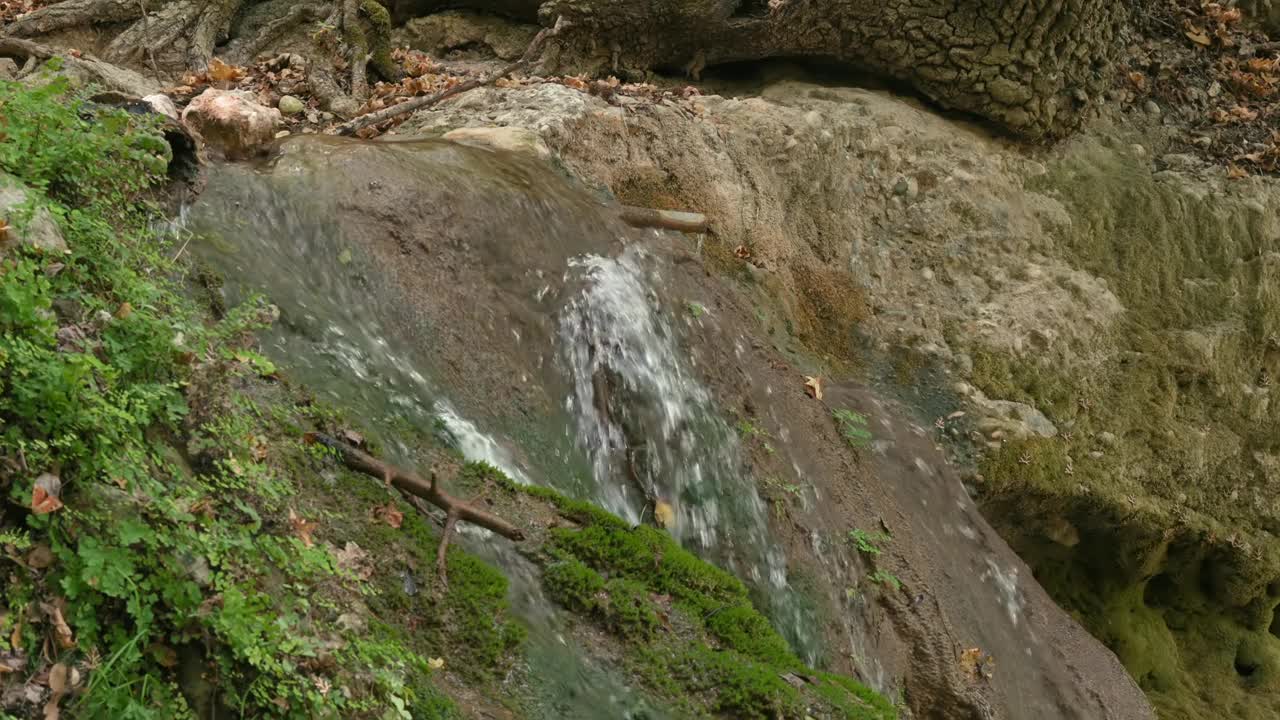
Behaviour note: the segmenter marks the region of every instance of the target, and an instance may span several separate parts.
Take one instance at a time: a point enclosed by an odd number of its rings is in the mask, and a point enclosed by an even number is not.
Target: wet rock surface
[[[1018,559],[984,522],[930,436],[905,410],[853,386],[833,386],[820,403],[803,392],[804,372],[813,361],[775,325],[760,324],[766,289],[714,275],[686,237],[630,230],[608,219],[607,206],[533,159],[443,143],[351,143],[299,139],[287,143],[271,174],[324,209],[314,222],[336,222],[341,232],[322,247],[294,248],[316,265],[311,278],[355,275],[321,295],[332,299],[334,308],[311,306],[300,312],[262,254],[244,266],[244,282],[274,284],[287,324],[324,338],[324,328],[305,329],[319,317],[375,313],[403,345],[389,351],[430,377],[422,385],[400,384],[393,368],[357,365],[394,393],[432,391],[477,423],[499,447],[514,474],[592,496],[600,477],[582,457],[574,417],[562,409],[573,388],[558,357],[564,305],[593,280],[565,270],[584,253],[606,259],[642,247],[647,299],[630,305],[632,312],[651,313],[688,360],[661,360],[653,372],[687,372],[708,390],[715,423],[737,428],[737,440],[716,440],[745,463],[730,487],[692,486],[670,495],[661,490],[671,467],[652,476],[687,542],[715,555],[718,547],[783,625],[795,621],[793,643],[816,638],[815,657],[833,670],[854,674],[891,697],[901,691],[920,717],[1020,717],[1027,707],[1048,718],[1149,718],[1147,703],[1110,653],[1051,603]],[[742,519],[699,526],[694,520],[707,512],[730,513],[727,493],[752,498],[772,542],[785,558],[780,586],[752,570]],[[662,425],[641,421],[622,446],[670,463],[661,443],[707,443],[707,431],[663,436]],[[838,408],[864,413],[874,442],[851,448],[831,416]],[[250,205],[264,194],[242,180],[210,185],[209,196]],[[847,538],[857,528],[888,535],[874,565]],[[610,353],[620,335],[606,334],[586,343],[583,351]],[[787,616],[786,592],[806,597],[810,607]],[[645,522],[643,498],[619,501]],[[639,370],[613,364],[624,383]],[[628,385],[633,399],[647,397],[643,383]],[[295,365],[310,352],[292,344]],[[688,530],[712,530],[712,540]]]
[[[786,69],[747,98],[728,97],[743,85],[724,84],[721,96],[694,97],[689,104],[630,105],[551,85],[478,91],[465,110],[443,107],[414,117],[408,127],[431,134],[483,120],[535,129],[572,171],[611,190],[627,204],[705,212],[712,222],[701,253],[718,271],[760,287],[793,337],[841,362],[859,362],[939,427],[994,523],[1055,596],[1112,648],[1170,718],[1213,715],[1221,697],[1240,717],[1265,718],[1274,705],[1272,660],[1257,660],[1243,684],[1232,647],[1272,647],[1265,621],[1275,604],[1264,589],[1277,572],[1271,462],[1277,416],[1268,387],[1276,373],[1273,256],[1280,191],[1265,178],[1231,182],[1223,169],[1167,151],[1177,140],[1161,129],[1099,126],[1049,152],[1018,147],[884,92],[797,82]],[[1169,590],[1163,577],[1233,577],[1232,581],[1203,593],[1188,579]],[[863,307],[855,329],[829,321]],[[1207,556],[1221,567],[1211,572],[1193,558]],[[844,299],[846,311],[832,312],[832,296]]]

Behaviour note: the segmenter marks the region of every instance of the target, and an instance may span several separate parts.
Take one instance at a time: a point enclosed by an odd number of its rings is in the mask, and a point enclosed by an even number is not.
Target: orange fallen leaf
[[[211,82],[226,82],[242,79],[245,75],[245,70],[239,67],[230,65],[217,58],[212,58],[209,63],[206,73]]]
[[[32,511],[36,514],[46,514],[54,512],[62,508],[64,503],[60,500],[61,482],[59,477],[52,473],[45,473],[37,478],[33,491],[31,506]]]
[[[806,376],[805,388],[810,397],[819,400],[823,400],[822,382],[820,377]]]
[[[373,512],[375,519],[379,520],[396,529],[400,529],[403,519],[403,513],[397,509],[393,503],[389,503],[375,507]]]
[[[313,547],[314,543],[311,535],[318,525],[315,522],[306,520],[297,515],[291,507],[288,519],[292,529],[295,534],[303,543],[308,548]]]
[[[6,220],[0,220],[0,243],[8,241],[8,234],[11,227]]]
[[[1227,178],[1232,179],[1243,179],[1249,177],[1249,174],[1246,170],[1232,162],[1228,164]]]
[[[127,302],[121,304],[114,315],[116,319],[124,320],[131,316],[133,309],[131,304]]]

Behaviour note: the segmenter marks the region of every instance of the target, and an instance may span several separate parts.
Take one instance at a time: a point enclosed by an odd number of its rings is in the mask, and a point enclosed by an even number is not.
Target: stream
[[[543,484],[599,504],[632,522],[659,521],[687,548],[733,571],[745,581],[797,653],[813,664],[822,653],[818,623],[787,579],[786,557],[770,537],[767,510],[743,461],[738,437],[697,377],[675,321],[685,310],[665,297],[663,265],[645,246],[658,236],[621,227],[607,202],[547,167],[515,157],[439,142],[358,143],[305,137],[287,142],[277,157],[260,167],[226,165],[211,169],[207,189],[179,221],[192,236],[192,252],[223,276],[228,307],[260,293],[281,310],[281,320],[263,336],[263,349],[290,376],[362,419],[397,462],[414,465],[413,451],[396,439],[396,426],[432,428],[468,458],[492,463],[521,483]],[[502,568],[509,579],[512,608],[529,628],[528,654],[535,718],[665,717],[661,707],[575,643],[566,617],[543,593],[538,572],[507,545],[488,543],[474,530],[461,533],[466,547]]]

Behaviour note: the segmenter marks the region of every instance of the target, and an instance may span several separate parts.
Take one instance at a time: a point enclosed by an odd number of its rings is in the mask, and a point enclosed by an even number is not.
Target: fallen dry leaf
[[[245,75],[245,69],[240,67],[230,65],[217,58],[212,58],[209,63],[206,74],[211,82],[228,82],[242,79]]]
[[[820,377],[806,376],[805,387],[807,393],[814,399],[819,400],[823,400],[822,382]]]
[[[368,554],[354,542],[348,541],[342,550],[336,552],[336,560],[339,568],[346,570],[363,580],[367,580],[372,576],[373,570],[368,564]]]
[[[297,515],[295,511],[291,508],[289,512],[288,520],[294,533],[303,543],[305,547],[313,547],[314,543],[311,535],[316,528],[318,524],[312,521],[308,521]]]
[[[994,658],[989,655],[985,655],[979,647],[973,647],[961,651],[960,661],[961,667],[974,678],[991,677],[990,667],[994,662]]]
[[[1210,36],[1201,29],[1193,25],[1185,31],[1185,35],[1195,43],[1202,46],[1208,46],[1212,43]]]
[[[64,649],[68,649],[74,647],[75,643],[72,631],[63,616],[61,608],[56,605],[46,606],[46,611],[53,624],[57,638],[58,644]]]
[[[383,522],[393,528],[400,529],[403,519],[403,513],[397,509],[393,503],[389,503],[385,505],[376,506],[373,511],[374,518]]]
[[[428,664],[431,669],[436,670],[443,668],[445,663],[443,658],[437,657],[435,658],[431,658],[428,660]]]
[[[48,683],[51,690],[56,694],[61,694],[69,687],[69,667],[62,663],[56,663],[50,671]]]
[[[33,547],[28,553],[26,557],[26,563],[27,567],[38,570],[47,568],[52,565],[54,558],[51,550],[48,544],[41,543]]]
[[[669,503],[659,499],[655,504],[654,511],[654,517],[655,521],[659,527],[667,528],[672,526],[675,520],[675,512],[673,506]]]
[[[32,511],[36,514],[46,514],[54,512],[62,508],[64,503],[60,500],[61,486],[61,479],[54,473],[44,473],[38,477],[34,486],[31,507]]]
[[[9,231],[11,227],[6,220],[0,220],[0,243],[7,242],[8,238]]]
[[[1248,178],[1249,174],[1246,170],[1235,163],[1232,162],[1228,164],[1227,178],[1232,179],[1241,179]]]
[[[120,306],[113,316],[117,319],[122,320],[126,319],[132,315],[133,311],[132,305],[127,302],[120,304]]]
[[[365,439],[362,434],[351,430],[347,430],[343,429],[341,433],[344,439],[353,446],[359,447],[363,447],[365,443]]]

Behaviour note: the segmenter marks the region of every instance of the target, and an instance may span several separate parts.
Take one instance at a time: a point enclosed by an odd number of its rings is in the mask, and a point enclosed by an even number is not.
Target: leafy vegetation
[[[166,257],[171,250],[150,228],[156,216],[145,200],[165,169],[167,147],[146,118],[91,106],[59,80],[36,90],[0,82],[0,169],[22,180],[56,219],[72,251],[63,257],[18,247],[0,261],[0,485],[5,501],[0,512],[0,652],[0,682],[25,682],[43,670],[66,679],[51,691],[36,686],[46,717],[182,718],[208,715],[212,708],[246,717],[444,717],[446,701],[430,687],[428,657],[405,645],[403,627],[356,627],[350,609],[387,595],[370,581],[367,554],[352,542],[341,550],[312,540],[313,523],[296,514],[308,497],[297,483],[324,459],[298,441],[301,427],[332,422],[332,414],[274,379],[275,368],[252,349],[254,331],[273,319],[271,308],[258,301],[233,310],[215,324],[180,291],[181,268]],[[506,581],[487,567],[466,573],[468,559],[449,557],[457,594],[477,605],[460,614],[486,612],[488,627],[464,636],[489,665],[519,637],[503,631],[496,650],[482,630],[500,626]]]
[[[879,555],[882,551],[878,544],[886,542],[891,539],[887,534],[879,532],[869,532],[855,528],[848,533],[848,540],[860,552],[867,555]]]
[[[861,449],[869,446],[873,438],[868,426],[868,421],[865,415],[848,409],[835,409],[832,414],[834,419],[841,434],[849,445],[855,449]]]

